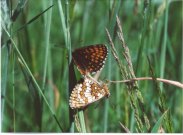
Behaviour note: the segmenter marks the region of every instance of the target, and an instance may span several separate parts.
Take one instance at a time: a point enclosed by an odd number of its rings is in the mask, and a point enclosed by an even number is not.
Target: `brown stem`
[[[179,87],[183,89],[183,84],[179,82],[165,79],[160,78],[156,78],[156,80],[161,82],[173,85]],[[153,80],[153,78],[151,77],[141,77],[139,78],[134,78],[129,80],[115,81],[110,81],[108,82],[115,83],[121,83],[119,82],[124,83],[134,81],[148,80]]]

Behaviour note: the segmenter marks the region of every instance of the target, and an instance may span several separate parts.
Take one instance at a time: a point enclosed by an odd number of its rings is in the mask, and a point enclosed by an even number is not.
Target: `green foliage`
[[[158,132],[159,127],[163,127],[165,132],[183,132],[182,128],[183,124],[182,90],[174,86],[161,84],[155,80],[156,77],[161,77],[172,80],[183,82],[182,73],[183,65],[181,56],[182,52],[181,46],[182,42],[182,18],[181,13],[182,1],[173,1],[165,0],[163,1],[147,0],[142,1],[132,0],[52,0],[48,1],[44,0],[40,1],[22,0],[9,0],[2,1],[1,14],[2,29],[1,46],[1,100],[2,132],[104,132],[126,132],[119,123],[121,123],[132,132]],[[124,40],[129,49],[136,77],[150,76],[154,77],[154,81],[140,81],[135,84],[135,90],[130,88],[123,83],[110,83],[109,88],[111,95],[107,100],[103,99],[98,102],[91,105],[84,111],[75,112],[69,108],[69,98],[70,92],[78,79],[81,77],[76,68],[71,72],[72,67],[71,62],[71,52],[76,48],[92,44],[103,43],[108,46],[109,53],[108,58],[99,78],[99,80],[123,80],[133,76],[128,69],[123,71],[121,68],[129,66],[123,55],[124,51],[118,37],[118,29],[116,23],[116,14],[119,17],[123,31]],[[119,68],[118,64],[113,57],[106,32],[106,28],[108,29],[113,41],[122,66]]]

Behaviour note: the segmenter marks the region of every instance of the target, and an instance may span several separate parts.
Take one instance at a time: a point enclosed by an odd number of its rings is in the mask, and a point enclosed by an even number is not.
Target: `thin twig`
[[[141,77],[139,78],[135,78],[127,80],[117,81],[111,81],[111,80],[108,82],[115,83],[124,83],[136,81],[147,80],[155,80],[151,77]],[[160,78],[156,78],[156,80],[164,83],[173,85],[178,87],[183,88],[183,84],[179,82],[165,79]]]

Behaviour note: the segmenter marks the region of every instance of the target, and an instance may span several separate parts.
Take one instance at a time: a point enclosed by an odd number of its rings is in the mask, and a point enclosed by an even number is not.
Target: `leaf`
[[[151,131],[151,133],[158,133],[158,131],[162,124],[163,120],[166,115],[168,111],[168,110],[164,112],[164,113],[159,119],[154,126]]]

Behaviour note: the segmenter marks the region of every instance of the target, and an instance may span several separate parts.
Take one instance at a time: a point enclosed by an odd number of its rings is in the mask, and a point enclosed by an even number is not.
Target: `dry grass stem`
[[[135,76],[132,63],[131,61],[131,57],[130,54],[129,49],[126,45],[123,34],[122,29],[122,25],[121,24],[118,16],[116,16],[117,20],[117,25],[119,29],[120,32],[118,32],[118,36],[120,41],[122,42],[122,46],[124,49],[124,53],[123,54],[128,64],[130,72],[133,78],[135,78]]]
[[[124,83],[136,81],[147,80],[154,80],[154,78],[150,77],[141,77],[139,78],[135,78],[127,80],[117,81],[110,81],[108,82],[115,83]],[[156,80],[164,83],[173,85],[183,89],[183,84],[179,82],[165,79],[160,78],[156,78]]]
[[[127,77],[124,73],[124,71],[126,71],[124,67],[125,67],[121,62],[117,54],[117,52],[114,46],[114,44],[111,37],[109,32],[107,28],[106,27],[106,31],[111,47],[112,50],[111,51],[115,59],[118,64],[119,68],[121,71],[122,76],[126,79],[127,79]]]

